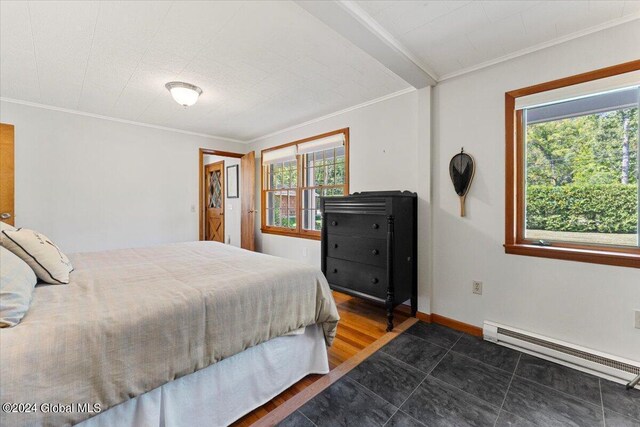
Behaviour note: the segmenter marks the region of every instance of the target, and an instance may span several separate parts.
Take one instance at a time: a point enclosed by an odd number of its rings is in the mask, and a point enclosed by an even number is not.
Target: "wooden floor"
[[[383,306],[377,305],[333,291],[334,298],[338,308],[341,319],[338,326],[336,339],[328,351],[330,368],[332,370],[381,337],[386,333],[386,312]],[[238,427],[251,425],[315,382],[322,375],[309,375],[270,401],[243,417],[232,425]],[[398,325],[409,317],[408,311],[399,309],[395,313],[394,325]]]

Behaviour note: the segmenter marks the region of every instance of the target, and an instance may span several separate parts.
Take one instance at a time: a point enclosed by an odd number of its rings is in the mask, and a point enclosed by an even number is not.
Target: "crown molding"
[[[405,89],[359,104],[325,115],[276,131],[252,139],[245,142],[249,143],[253,143],[268,138],[318,122],[355,110],[365,107],[418,90],[412,86]]]
[[[534,52],[548,48],[591,34],[611,28],[640,19],[640,13],[636,13],[582,30],[527,48],[466,68],[441,76],[438,83],[448,80],[505,62]]]
[[[175,128],[167,127],[129,120],[91,113],[44,104],[4,97],[0,97],[0,101],[49,110],[61,112],[88,117],[116,122],[155,129],[172,132],[218,140],[223,141],[237,143],[246,143],[246,141],[225,137],[189,131]]]

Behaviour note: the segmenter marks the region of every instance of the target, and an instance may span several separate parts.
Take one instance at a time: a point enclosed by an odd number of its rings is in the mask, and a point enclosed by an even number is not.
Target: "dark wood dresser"
[[[332,289],[351,295],[386,304],[387,314],[387,331],[393,330],[393,309],[399,304],[411,299],[411,312],[415,317],[417,309],[417,194],[406,191],[388,191],[384,192],[364,192],[342,197],[322,197],[320,204],[323,222],[321,254],[322,260],[321,267]]]

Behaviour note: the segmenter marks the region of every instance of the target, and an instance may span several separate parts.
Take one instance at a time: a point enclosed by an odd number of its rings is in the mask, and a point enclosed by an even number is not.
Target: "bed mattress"
[[[119,250],[71,255],[75,270],[68,285],[41,285],[36,288],[31,308],[19,326],[0,330],[0,377],[0,401],[58,405],[56,412],[38,410],[27,413],[2,413],[2,425],[54,425],[75,424],[93,416],[95,412],[84,410],[98,404],[102,411],[262,343],[308,325],[319,324],[327,346],[333,341],[339,317],[328,284],[319,270],[306,265],[213,242],[191,242],[147,248]]]

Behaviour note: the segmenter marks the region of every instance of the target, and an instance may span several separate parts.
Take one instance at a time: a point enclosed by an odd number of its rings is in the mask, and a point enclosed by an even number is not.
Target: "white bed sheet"
[[[321,325],[307,326],[303,334],[279,337],[253,347],[201,370],[180,378],[107,410],[79,424],[83,427],[130,426],[168,427],[197,426],[226,426],[270,400],[305,376],[312,373],[323,374],[329,372],[327,350]]]

